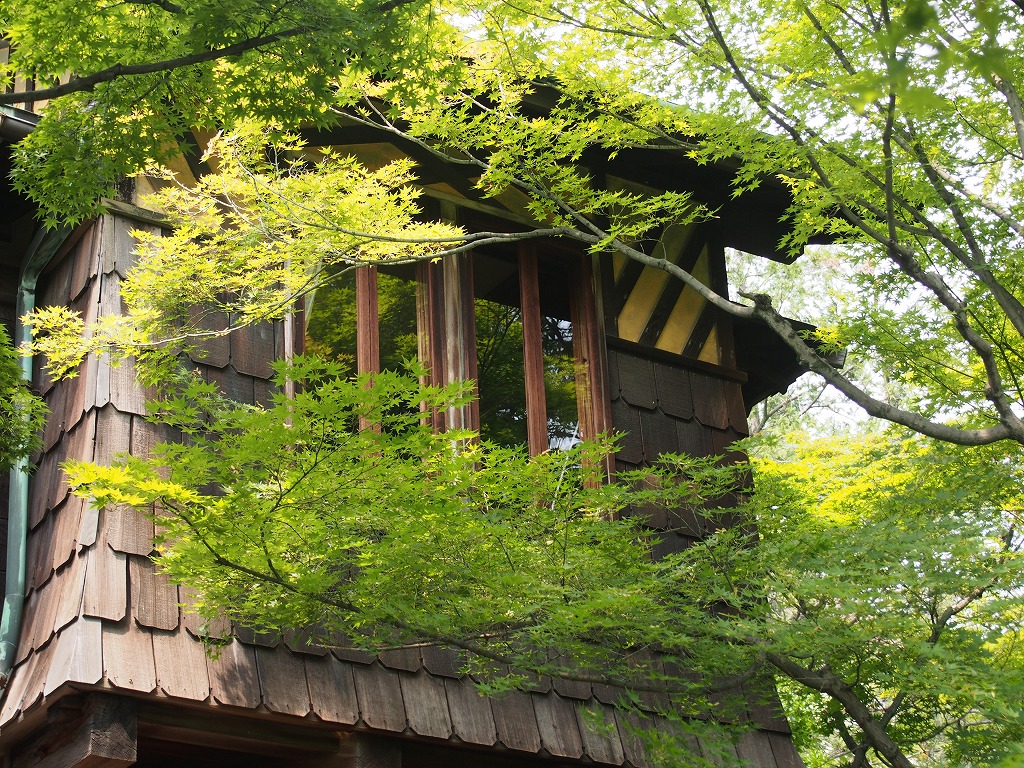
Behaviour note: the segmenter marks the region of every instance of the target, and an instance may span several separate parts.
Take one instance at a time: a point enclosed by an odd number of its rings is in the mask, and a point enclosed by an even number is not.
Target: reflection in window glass
[[[522,318],[520,308],[478,298],[474,304],[478,355],[477,367],[480,408],[480,430],[482,438],[507,447],[526,444],[527,437],[526,401],[524,371]]]
[[[574,354],[572,325],[569,321],[547,316],[542,316],[542,332],[548,436],[549,449],[566,449],[579,442],[579,422],[577,400],[576,362]]]
[[[327,285],[317,290],[307,322],[306,351],[342,363],[355,372],[357,347],[356,317],[357,311],[355,270],[350,270],[337,276]],[[403,361],[417,359],[416,282],[393,274],[377,273],[378,315],[381,370],[404,370]]]
[[[478,358],[477,364],[480,407],[480,431],[483,438],[508,447],[527,444],[528,440],[522,312],[519,307],[506,303],[478,298],[474,303]],[[549,315],[542,315],[541,328],[548,445],[549,449],[565,449],[578,442],[579,424],[572,326],[568,320]]]

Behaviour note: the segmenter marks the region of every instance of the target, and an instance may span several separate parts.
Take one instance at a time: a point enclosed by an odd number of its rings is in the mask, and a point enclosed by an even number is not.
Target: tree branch
[[[816,672],[801,666],[787,657],[770,651],[767,655],[768,661],[789,678],[807,687],[825,694],[834,699],[857,724],[872,747],[884,759],[895,768],[913,768],[913,764],[875,718],[849,685],[840,679],[826,666]]]
[[[805,341],[798,335],[792,325],[772,307],[770,297],[758,294],[740,294],[754,302],[753,313],[775,331],[809,369],[818,374],[866,411],[870,415],[905,426],[921,434],[959,445],[983,445],[1005,439],[1013,439],[1024,444],[1024,425],[1001,423],[988,428],[962,429],[934,422],[919,414],[903,410],[875,398],[849,380],[825,360]]]
[[[313,32],[310,27],[298,27],[246,40],[225,47],[190,54],[161,61],[126,65],[118,64],[90,75],[76,78],[58,86],[17,93],[0,93],[0,104],[9,104],[25,102],[33,103],[79,92],[90,92],[101,84],[125,77],[169,71],[230,56],[234,56],[284,40]]]

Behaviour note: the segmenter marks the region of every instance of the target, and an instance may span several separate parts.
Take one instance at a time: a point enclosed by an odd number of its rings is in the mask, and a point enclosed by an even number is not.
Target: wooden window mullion
[[[377,269],[373,265],[356,269],[357,333],[357,341],[356,348],[358,373],[378,372],[380,368],[379,322],[377,283]]]
[[[606,374],[607,364],[604,341],[596,297],[594,269],[590,258],[582,254],[578,259],[576,272],[570,292],[574,356],[577,362],[577,395],[581,437],[585,440],[593,440],[599,435],[610,432],[612,426]],[[610,477],[613,467],[610,455],[605,462],[604,471]]]
[[[473,379],[476,373],[475,358],[476,352],[472,305],[471,265],[467,257],[452,256],[441,260],[442,281],[443,339],[443,382],[447,384]],[[479,429],[479,423],[472,418],[475,410],[471,405],[449,408],[446,417],[446,429]]]
[[[379,317],[377,281],[377,268],[372,266],[367,266],[356,269],[356,366],[359,374],[380,372]],[[380,425],[373,423],[364,417],[359,416],[359,430],[369,430],[380,431]]]
[[[531,456],[541,453],[549,449],[545,387],[543,345],[539,288],[539,280],[536,250],[533,243],[521,243],[519,251],[520,294],[523,327],[524,365],[528,443]]]

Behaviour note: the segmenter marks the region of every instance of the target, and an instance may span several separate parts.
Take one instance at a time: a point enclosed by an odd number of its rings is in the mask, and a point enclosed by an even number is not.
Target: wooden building
[[[128,366],[116,367],[94,355],[75,379],[55,382],[35,368],[35,383],[52,410],[25,504],[27,547],[23,618],[9,655],[9,677],[0,707],[0,752],[15,766],[312,766],[516,766],[593,764],[642,768],[649,763],[625,719],[610,706],[617,692],[593,684],[541,681],[531,690],[489,700],[477,694],[452,651],[429,647],[376,655],[308,646],[298,637],[264,637],[227,625],[220,630],[231,639],[217,659],[206,656],[188,591],[168,582],[151,560],[153,521],[130,508],[98,508],[71,494],[58,464],[69,458],[107,462],[119,451],[143,456],[161,436],[145,418],[145,395]],[[439,379],[473,378],[479,373],[478,322],[471,305],[478,300],[520,309],[526,438],[537,451],[566,436],[552,435],[536,367],[544,353],[536,332],[544,317],[570,332],[563,337],[574,362],[576,415],[568,419],[584,434],[611,428],[626,434],[615,460],[620,467],[639,467],[665,451],[720,454],[747,431],[746,414],[754,402],[789,385],[800,369],[766,329],[732,321],[666,275],[617,258],[594,260],[562,243],[541,243],[492,250],[397,275],[418,285],[417,348]],[[31,207],[9,190],[0,190],[0,318],[13,327],[16,303],[67,304],[91,318],[121,311],[118,287],[133,259],[132,228],[158,228],[159,220],[129,200],[111,203],[108,214],[68,232],[38,232]],[[724,292],[726,246],[774,257],[787,194],[769,185],[733,201],[725,168],[698,167],[683,158],[632,151],[594,167],[607,185],[693,190],[700,200],[721,209],[718,219],[692,228],[667,230],[653,248]],[[421,162],[420,180],[435,211],[471,227],[521,224],[516,199],[479,200],[468,178],[358,127],[310,137],[322,144],[341,145],[370,164],[406,154]],[[239,401],[258,403],[269,397],[270,361],[303,342],[295,323],[254,326],[211,344],[196,368]],[[752,727],[735,749],[757,768],[795,768],[801,764],[776,706],[751,692],[746,718]],[[664,514],[645,521],[662,532],[660,548],[673,552],[703,532]],[[371,330],[381,321],[373,300],[360,309],[361,366],[379,365]],[[0,163],[9,163],[10,146],[31,124],[31,115],[9,110]],[[446,415],[448,422],[487,427],[480,407]],[[375,297],[374,276],[366,271],[359,289],[363,298]],[[587,709],[609,726],[598,731],[584,724]]]

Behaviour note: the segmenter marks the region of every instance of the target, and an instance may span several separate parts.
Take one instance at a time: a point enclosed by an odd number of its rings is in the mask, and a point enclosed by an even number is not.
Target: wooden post
[[[537,455],[549,449],[545,388],[543,348],[538,270],[536,249],[533,243],[522,242],[519,249],[520,294],[523,330],[526,406],[529,450],[531,455]]]
[[[377,288],[377,269],[373,265],[356,269],[356,299],[357,307],[356,326],[357,344],[356,348],[357,358],[357,370],[358,374],[379,372],[380,364],[378,295]],[[380,424],[373,424],[362,415],[359,420],[359,430],[369,430],[380,431]]]
[[[12,768],[111,768],[134,765],[137,758],[137,720],[135,703],[132,699],[94,692],[88,696],[65,699],[51,709],[49,721],[40,734],[15,753],[11,762]]]
[[[472,305],[472,264],[466,256],[456,255],[441,260],[443,307],[443,322],[444,376],[443,383],[447,384],[474,379],[476,374],[475,358],[476,352],[475,328],[473,315],[469,309]],[[474,422],[474,410],[471,406],[449,407],[446,416],[445,429],[479,429],[479,424]]]
[[[612,428],[607,380],[607,360],[595,285],[595,274],[590,257],[579,255],[570,292],[574,356],[577,362],[577,396],[581,437],[585,440],[593,440],[599,435],[609,433]],[[609,479],[613,473],[613,456],[607,455],[603,463],[603,474]]]
[[[377,269],[373,265],[356,269],[357,333],[357,369],[359,373],[379,371],[380,361],[377,280]]]

